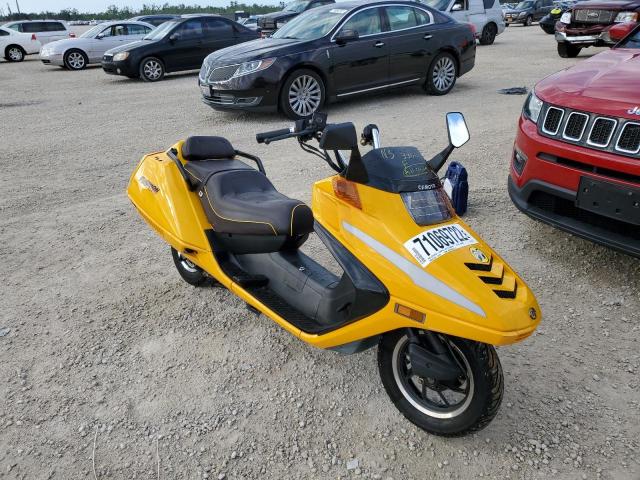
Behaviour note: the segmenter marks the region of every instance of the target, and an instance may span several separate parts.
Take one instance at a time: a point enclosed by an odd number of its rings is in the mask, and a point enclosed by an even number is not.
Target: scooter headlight
[[[535,123],[537,123],[540,113],[544,103],[536,96],[534,92],[531,92],[524,104],[523,111],[523,115],[527,118]]]
[[[449,200],[443,188],[440,187],[435,189],[422,191],[401,193],[404,204],[417,225],[424,226],[443,222],[453,217],[453,209]]]

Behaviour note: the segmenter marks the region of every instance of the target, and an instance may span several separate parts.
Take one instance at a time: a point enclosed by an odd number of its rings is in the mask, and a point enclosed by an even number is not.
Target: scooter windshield
[[[404,204],[417,225],[424,226],[443,222],[449,220],[454,214],[453,208],[446,193],[442,187],[440,187],[430,190],[400,193]]]

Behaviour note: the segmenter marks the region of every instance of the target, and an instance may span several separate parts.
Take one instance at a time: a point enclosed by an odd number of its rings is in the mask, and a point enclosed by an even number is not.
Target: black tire
[[[315,71],[308,69],[300,69],[291,73],[283,85],[280,95],[280,109],[284,115],[290,119],[297,120],[310,117],[322,108],[326,100],[326,88],[323,80]],[[297,97],[298,103],[294,102]]]
[[[442,340],[446,341],[458,359],[459,363],[465,367],[473,381],[466,380],[466,391],[461,402],[450,407],[441,406],[441,410],[427,405],[424,399],[405,382],[401,362],[406,362],[403,353],[409,343],[405,330],[396,330],[386,334],[381,338],[378,348],[378,367],[382,382],[386,391],[398,410],[410,421],[420,428],[434,435],[450,437],[460,436],[481,430],[496,416],[504,394],[504,383],[501,365],[494,347],[489,345],[455,337],[439,336]],[[463,382],[457,388],[462,388]]]
[[[528,16],[525,21],[523,25],[528,27],[532,25],[533,21],[533,20],[532,16]]]
[[[197,287],[210,283],[210,278],[205,273],[205,272],[187,259],[181,256],[172,246],[171,251],[174,263],[182,279],[191,285]]]
[[[427,73],[427,78],[424,87],[426,91],[432,95],[444,95],[450,92],[455,85],[458,74],[458,66],[456,58],[450,52],[440,52],[433,60],[429,66]],[[440,75],[439,71],[444,71],[440,80],[433,78]],[[445,83],[438,83],[441,81]]]
[[[582,48],[583,47],[575,46],[566,42],[562,42],[557,44],[557,50],[560,57],[565,58],[574,58],[578,56]]]
[[[494,43],[497,33],[497,26],[493,23],[489,23],[484,26],[479,42],[482,45],[490,45]]]
[[[89,61],[87,55],[82,51],[78,49],[71,49],[66,51],[63,57],[63,61],[65,66],[68,70],[81,70],[85,69]]]
[[[22,62],[27,54],[22,47],[18,45],[8,45],[5,49],[5,59],[10,62]]]
[[[139,71],[139,76],[145,81],[150,82],[154,82],[159,81],[163,79],[165,74],[165,68],[163,62],[159,59],[155,57],[147,57],[140,62]]]

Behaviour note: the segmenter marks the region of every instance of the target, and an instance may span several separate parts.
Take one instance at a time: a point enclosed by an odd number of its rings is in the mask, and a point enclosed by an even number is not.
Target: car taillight
[[[36,41],[37,39],[36,35],[34,34],[32,34],[31,39],[32,41]]]
[[[76,34],[72,32],[70,32],[69,35],[70,38],[75,38],[76,36]]]

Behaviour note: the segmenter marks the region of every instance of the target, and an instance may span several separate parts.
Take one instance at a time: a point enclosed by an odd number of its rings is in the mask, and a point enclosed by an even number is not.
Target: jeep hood
[[[627,113],[629,109],[640,105],[640,76],[638,72],[640,68],[640,49],[628,49],[618,48],[603,52],[572,67],[549,76],[536,85],[535,90],[536,95],[541,99],[552,104],[597,113],[619,117],[638,118]]]
[[[640,7],[640,3],[636,0],[631,1],[629,0],[609,0],[605,1],[601,0],[590,0],[588,1],[583,1],[576,4],[573,8],[573,10],[590,9],[620,10],[628,10],[632,11]]]

